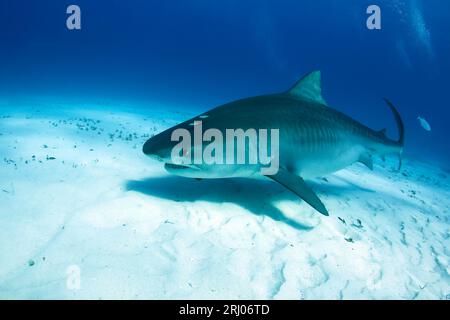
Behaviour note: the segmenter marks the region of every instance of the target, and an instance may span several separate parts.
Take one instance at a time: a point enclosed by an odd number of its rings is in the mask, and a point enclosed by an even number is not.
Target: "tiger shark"
[[[384,157],[389,154],[398,154],[401,167],[401,156],[404,144],[404,126],[399,113],[390,101],[384,99],[394,116],[399,134],[398,141],[387,137],[384,129],[380,131],[373,130],[328,105],[322,96],[321,79],[321,71],[314,71],[305,76],[286,92],[257,96],[234,101],[217,107],[162,132],[147,140],[143,146],[143,153],[162,162],[166,170],[172,174],[199,179],[241,177],[261,177],[261,164],[238,164],[174,163],[172,150],[177,142],[172,139],[173,130],[182,129],[193,134],[195,130],[195,124],[201,121],[204,129],[215,128],[223,132],[228,128],[240,128],[244,130],[255,128],[278,129],[279,133],[278,151],[279,155],[279,166],[277,172],[266,176],[293,192],[320,213],[329,216],[328,210],[316,194],[308,185],[305,180],[333,173],[357,162],[362,163],[372,170],[374,156]],[[184,156],[193,153],[198,145],[183,151]],[[205,148],[212,141],[202,141],[200,147]]]

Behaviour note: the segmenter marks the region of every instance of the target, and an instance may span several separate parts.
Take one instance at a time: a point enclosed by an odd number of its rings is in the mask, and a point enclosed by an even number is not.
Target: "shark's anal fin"
[[[326,208],[322,202],[314,192],[314,191],[307,186],[304,180],[300,177],[291,173],[285,169],[280,168],[277,174],[272,176],[267,176],[270,178],[279,183],[297,195],[311,206],[322,214],[328,216],[329,214]]]
[[[372,156],[368,153],[364,153],[360,155],[359,162],[363,163],[363,164],[371,170],[373,170],[373,161]]]

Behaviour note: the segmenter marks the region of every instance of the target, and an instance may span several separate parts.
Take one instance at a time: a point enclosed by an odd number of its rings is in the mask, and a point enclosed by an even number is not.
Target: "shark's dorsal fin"
[[[292,88],[288,90],[288,94],[292,95],[298,98],[310,100],[324,105],[327,105],[325,101],[322,96],[321,81],[321,71],[314,71],[306,75],[295,84]]]

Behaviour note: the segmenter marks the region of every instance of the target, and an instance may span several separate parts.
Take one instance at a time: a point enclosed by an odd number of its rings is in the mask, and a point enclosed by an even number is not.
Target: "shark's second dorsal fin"
[[[290,90],[289,88],[288,94],[292,95],[298,98],[310,100],[324,105],[327,105],[325,101],[322,96],[321,81],[321,71],[314,71],[304,76],[302,79],[300,79]]]
[[[386,136],[387,130],[388,129],[384,128],[380,130],[379,129],[378,134],[379,134],[384,137],[388,137]]]

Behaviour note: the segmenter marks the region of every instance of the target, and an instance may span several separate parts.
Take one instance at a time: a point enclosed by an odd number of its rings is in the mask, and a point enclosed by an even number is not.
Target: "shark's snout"
[[[148,156],[159,161],[164,163],[164,167],[168,172],[176,175],[194,178],[198,178],[202,176],[201,172],[196,166],[191,164],[186,158],[179,158],[176,160],[182,160],[175,164],[172,158],[172,144],[170,140],[171,139],[167,140],[167,136],[163,133],[150,138],[146,141],[143,146],[143,153]]]
[[[166,161],[168,156],[170,157],[170,151],[167,145],[167,142],[163,141],[165,140],[160,138],[162,137],[158,135],[147,140],[144,144],[142,150],[144,154],[148,156],[156,159],[160,161]]]
[[[144,144],[142,150],[145,155],[150,155],[148,156],[155,154],[155,153],[157,150],[156,146],[153,140],[153,138],[149,138]]]

